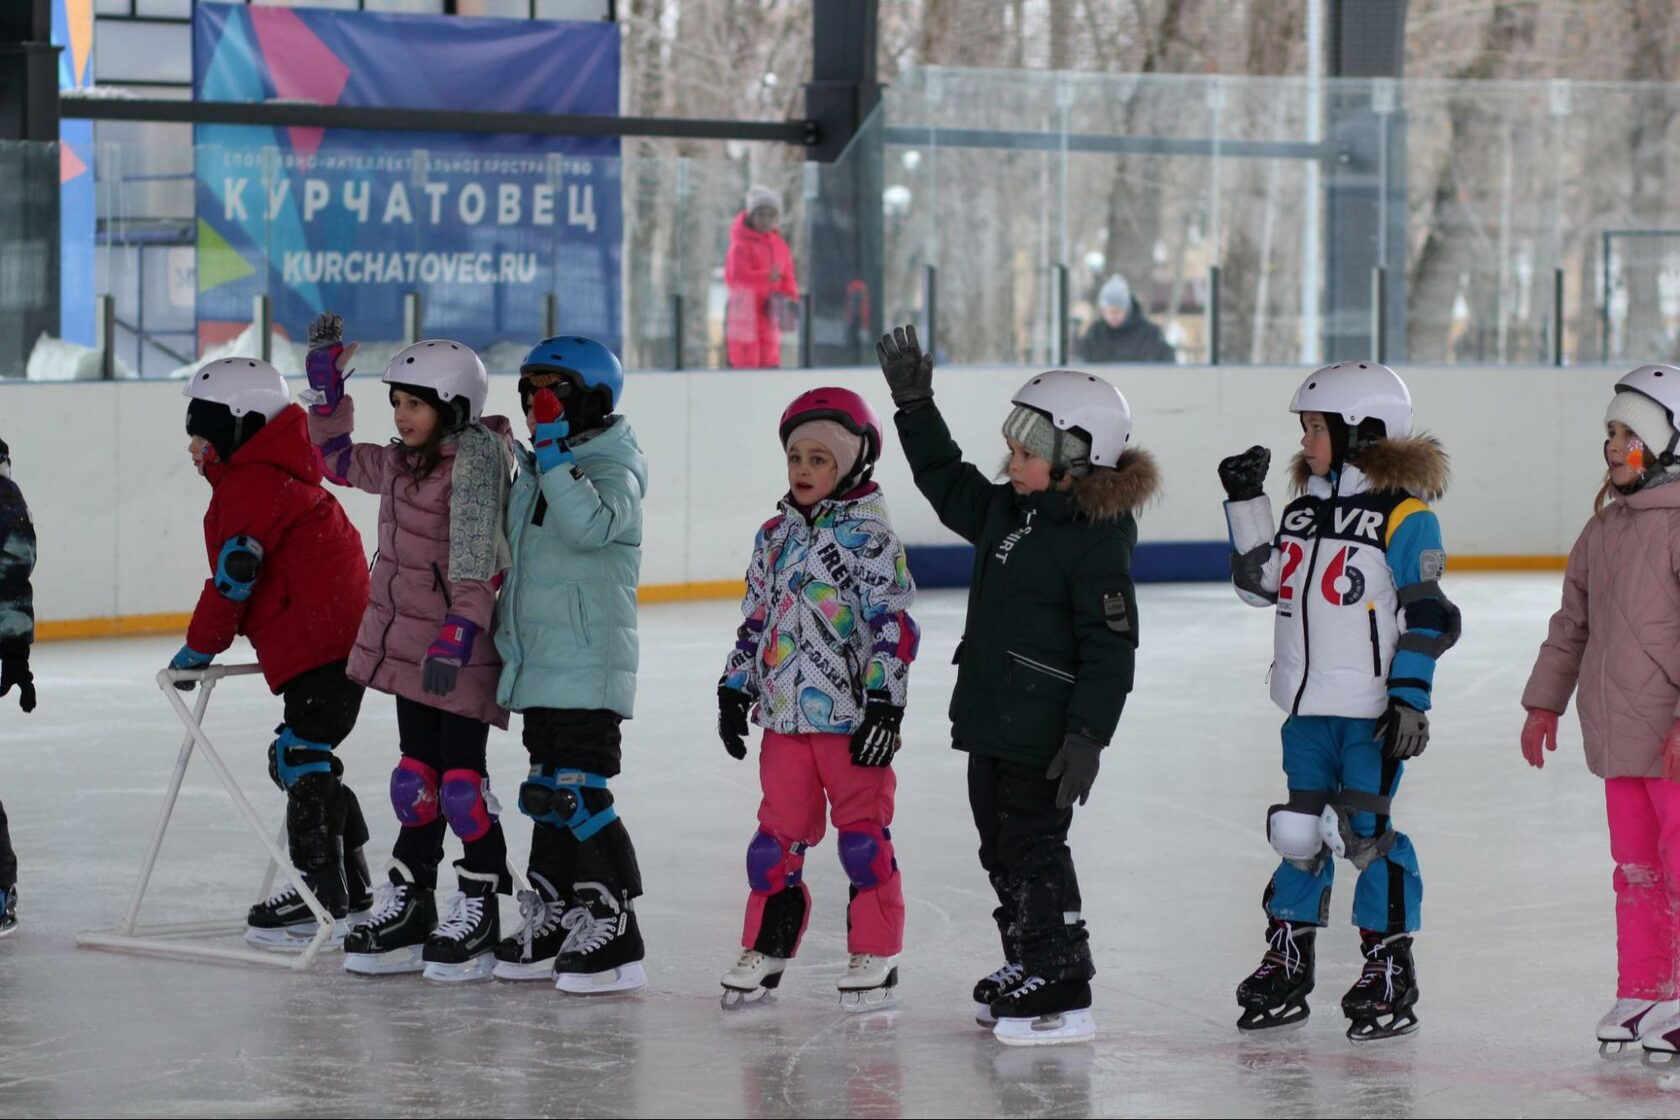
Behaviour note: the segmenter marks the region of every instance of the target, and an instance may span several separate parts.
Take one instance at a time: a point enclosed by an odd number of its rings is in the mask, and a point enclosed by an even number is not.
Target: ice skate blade
[[[1599,1054],[1602,1059],[1614,1061],[1624,1057],[1630,1056],[1639,1045],[1639,1039],[1604,1039],[1599,1040]]]
[[[423,946],[417,945],[393,949],[381,954],[357,953],[345,953],[344,966],[347,972],[360,975],[390,975],[420,972],[424,969]]]
[[[492,952],[487,951],[462,962],[424,962],[423,978],[430,981],[450,983],[468,982],[491,978],[496,962]]]
[[[308,924],[271,928],[247,926],[243,939],[249,944],[272,951],[301,953],[311,946],[318,930],[318,924],[312,921]],[[351,927],[347,920],[335,920],[333,932],[325,943],[325,948],[339,948]]]
[[[5,926],[0,926],[0,940],[8,938],[14,935],[18,932],[19,926],[17,923],[13,923]]]
[[[772,1005],[776,1002],[771,989],[764,987],[749,989],[732,988],[725,986],[720,1001],[720,1007],[726,1011],[744,1010],[762,1005]]]
[[[555,989],[563,993],[582,996],[603,995],[638,990],[646,986],[645,970],[640,962],[631,962],[623,966],[594,973],[580,973],[564,972],[555,974]]]
[[[497,960],[491,975],[498,980],[513,981],[551,980],[554,975],[553,969],[555,958],[551,957],[542,960],[524,961],[514,962]]]
[[[1641,1062],[1649,1068],[1666,1069],[1673,1067],[1680,1061],[1680,1053],[1667,1049],[1659,1050],[1647,1046],[1642,1048]]]
[[[862,989],[841,989],[839,993],[839,1003],[843,1011],[852,1014],[860,1014],[877,1011],[891,1010],[898,1007],[899,1001],[896,985],[889,985],[880,988]]]
[[[1357,1044],[1372,1041],[1378,1041],[1407,1036],[1415,1033],[1420,1025],[1416,1017],[1405,1012],[1391,1017],[1384,1023],[1373,1020],[1353,1020],[1347,1030],[1347,1036],[1350,1041]]]
[[[1306,1022],[1310,1014],[1310,1007],[1304,1003],[1293,1006],[1286,1006],[1277,1012],[1259,1008],[1246,1008],[1240,1016],[1236,1024],[1239,1030],[1248,1033],[1267,1031],[1288,1031],[1299,1027]]]
[[[1090,1011],[1084,1009],[1033,1018],[1000,1018],[993,1032],[996,1039],[1005,1045],[1018,1046],[1034,1046],[1068,1044],[1090,1041],[1097,1035],[1094,1017]]]
[[[996,1026],[997,1020],[989,1004],[977,1002],[974,1005],[974,1017],[976,1024],[988,1030],[992,1030]]]

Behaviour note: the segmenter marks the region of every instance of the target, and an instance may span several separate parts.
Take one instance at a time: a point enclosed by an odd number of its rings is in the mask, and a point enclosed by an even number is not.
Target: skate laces
[[[373,906],[366,924],[373,925],[382,924],[397,916],[401,911],[406,899],[407,885],[385,882],[375,886]]]
[[[456,897],[447,915],[437,928],[435,935],[443,939],[458,940],[465,940],[479,924],[483,916],[484,899],[463,894]]]
[[[1019,997],[1028,995],[1049,983],[1046,979],[1036,975],[1025,978],[1020,985],[1008,993],[1013,997]]]
[[[1006,988],[1023,978],[1024,970],[1020,964],[1011,962],[995,971],[986,978],[986,982]]]
[[[1392,1000],[1394,993],[1394,978],[1399,969],[1392,955],[1386,951],[1387,941],[1374,943],[1365,949],[1367,960],[1357,986],[1373,989],[1380,981],[1383,987],[1383,997],[1385,1001]]]
[[[561,926],[569,931],[561,949],[562,953],[591,953],[612,939],[616,918],[598,919],[586,905],[580,904],[565,913],[560,922]]]
[[[742,950],[735,964],[735,970],[744,971],[750,971],[756,968],[762,955],[753,949],[748,948]]]
[[[262,905],[265,907],[274,908],[290,899],[302,899],[295,886],[288,884],[271,895]]]
[[[1280,923],[1269,934],[1270,951],[1257,971],[1256,980],[1269,975],[1273,969],[1281,967],[1286,974],[1293,974],[1304,966],[1304,956],[1293,934],[1293,927],[1287,923]]]
[[[877,958],[873,954],[861,953],[854,953],[849,955],[848,971],[857,971],[869,968]]]
[[[563,924],[563,909],[558,901],[551,903],[545,900],[536,890],[519,892],[520,917],[525,921],[518,937],[528,959],[535,939],[550,933]]]

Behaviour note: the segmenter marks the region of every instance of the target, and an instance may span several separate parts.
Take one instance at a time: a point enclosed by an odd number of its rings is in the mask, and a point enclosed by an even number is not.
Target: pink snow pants
[[[1618,964],[1618,998],[1665,1000],[1677,998],[1676,965],[1680,947],[1680,785],[1658,778],[1621,777],[1606,780],[1606,797],[1612,856],[1616,865],[1613,878],[1616,901]]]
[[[773,896],[792,890],[804,896],[791,944],[772,955],[792,956],[808,915],[809,892],[801,880],[805,850],[821,841],[829,814],[837,833],[840,859],[852,886],[848,915],[848,952],[889,956],[901,952],[904,922],[902,885],[888,828],[893,816],[896,776],[891,768],[860,768],[851,761],[849,736],[838,734],[789,735],[765,731],[759,758],[762,799],[758,813],[759,830],[748,849],[747,866],[750,888],[742,945],[751,949],[758,940]]]

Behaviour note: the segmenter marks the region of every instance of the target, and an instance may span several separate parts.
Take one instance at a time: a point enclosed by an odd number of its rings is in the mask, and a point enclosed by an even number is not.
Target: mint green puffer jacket
[[[498,606],[494,641],[504,663],[497,694],[500,705],[513,711],[540,708],[610,710],[626,718],[632,717],[638,664],[637,598],[642,532],[642,501],[647,486],[647,464],[624,417],[613,416],[604,430],[571,444],[577,471],[561,467],[539,474],[530,449],[516,444],[518,471],[507,505],[506,529],[513,560]]]

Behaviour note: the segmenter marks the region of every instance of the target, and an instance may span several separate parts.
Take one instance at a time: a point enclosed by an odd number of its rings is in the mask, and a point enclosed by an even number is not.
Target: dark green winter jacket
[[[1159,488],[1158,470],[1148,453],[1128,449],[1115,469],[1096,469],[1066,490],[1019,496],[1008,483],[995,484],[964,460],[936,407],[930,405],[894,418],[916,483],[947,527],[976,546],[965,629],[955,657],[960,668],[949,711],[956,748],[1046,769],[1068,732],[1080,732],[1103,744],[1111,739],[1132,683],[1138,634],[1135,592],[1129,569],[1137,534],[1135,513]]]

